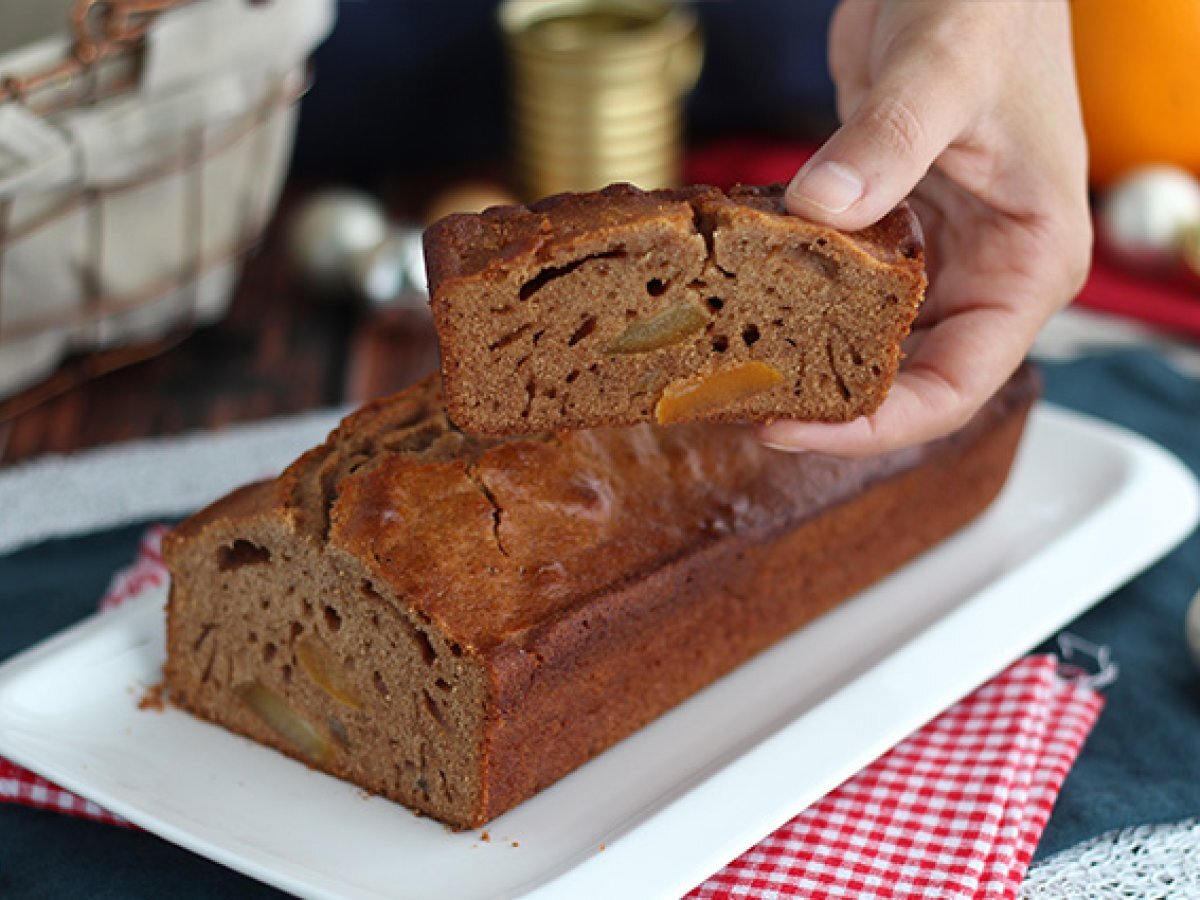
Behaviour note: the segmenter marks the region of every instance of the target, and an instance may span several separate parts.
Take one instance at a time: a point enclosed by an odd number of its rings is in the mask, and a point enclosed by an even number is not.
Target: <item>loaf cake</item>
[[[793,419],[847,421],[876,410],[897,372],[901,342],[916,315],[925,286],[922,240],[916,216],[904,205],[867,230],[847,235],[785,213],[782,186],[738,187],[727,194],[710,187],[644,192],[625,184],[591,193],[557,195],[528,207],[508,206],[442,218],[426,231],[424,241],[432,308],[442,355],[442,374],[450,418],[462,429],[481,434],[529,433],[551,429],[676,422]]]
[[[1005,480],[1037,382],[1026,367],[957,434],[926,445],[860,461],[773,451],[760,446],[751,429],[732,425],[643,426],[500,439],[469,437],[449,423],[434,380],[363,408],[275,480],[242,488],[179,525],[163,543],[172,578],[168,609],[166,685],[173,704],[457,828],[479,826],[550,784],[771,644],[958,529],[988,505]]]

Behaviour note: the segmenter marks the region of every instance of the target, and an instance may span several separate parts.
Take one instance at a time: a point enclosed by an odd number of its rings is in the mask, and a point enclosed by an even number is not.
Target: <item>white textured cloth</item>
[[[1190,819],[1177,823],[1137,826],[1104,834],[1049,857],[1030,869],[1020,892],[1021,900],[1177,900],[1200,897],[1200,822]]]
[[[326,410],[186,437],[141,441],[76,454],[44,456],[0,473],[0,554],[31,543],[150,519],[189,514],[240,485],[275,475],[304,451],[321,442],[341,416],[337,411]]]

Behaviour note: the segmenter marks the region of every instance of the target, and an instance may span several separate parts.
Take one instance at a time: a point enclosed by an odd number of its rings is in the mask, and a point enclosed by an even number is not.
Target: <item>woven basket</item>
[[[333,0],[203,0],[40,0],[0,4],[0,398],[47,376],[69,352],[101,350],[155,339],[175,329],[217,320],[226,312],[242,253],[257,240],[276,201],[290,152],[296,102],[306,83],[306,58],[332,25]]]

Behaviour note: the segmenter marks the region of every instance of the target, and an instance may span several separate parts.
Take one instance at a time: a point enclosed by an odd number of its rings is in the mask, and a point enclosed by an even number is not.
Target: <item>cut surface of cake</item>
[[[760,446],[751,429],[730,425],[642,426],[497,439],[469,437],[448,421],[435,380],[363,408],[276,479],[240,489],[187,520],[167,536],[164,551],[172,576],[167,622],[166,684],[171,703],[457,828],[476,827],[525,800],[754,655],[954,532],[985,508],[1004,482],[1036,388],[1036,375],[1026,367],[956,435],[916,448],[860,461],[780,453]]]
[[[867,230],[847,234],[786,214],[782,186],[739,187],[725,193],[709,186],[647,192],[616,184],[599,192],[553,196],[527,207],[511,206],[445,217],[425,231],[425,248],[432,307],[440,345],[447,406],[455,424],[471,432],[498,434],[655,422],[791,419],[846,421],[875,411],[897,374],[901,346],[922,301],[925,284],[923,246],[916,215],[904,205]]]

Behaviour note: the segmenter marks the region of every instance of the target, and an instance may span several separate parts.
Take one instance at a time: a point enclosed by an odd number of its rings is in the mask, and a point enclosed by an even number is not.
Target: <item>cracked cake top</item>
[[[793,525],[810,510],[854,494],[873,480],[908,466],[928,447],[864,460],[783,456],[760,445],[751,430],[736,426],[687,425],[666,429],[643,426],[480,440],[463,435],[445,418],[436,377],[399,395],[371,403],[345,420],[322,445],[302,456],[276,481],[257,488],[274,492],[274,507],[299,535],[366,564],[375,579],[463,645],[485,650],[623,580],[640,577],[723,538],[741,536],[751,541]]]

